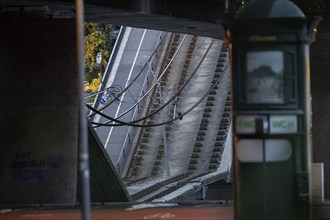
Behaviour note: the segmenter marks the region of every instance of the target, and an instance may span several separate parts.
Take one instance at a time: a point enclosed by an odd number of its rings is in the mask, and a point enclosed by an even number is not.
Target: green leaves
[[[112,38],[109,33],[115,28],[110,24],[103,24],[86,22],[85,25],[85,53],[86,75],[86,80],[91,83],[94,79],[98,78],[98,72],[102,71],[106,65],[110,55],[110,51],[112,50],[111,41],[112,43]],[[96,57],[97,53],[101,53],[102,57],[102,61],[99,67],[96,63]]]

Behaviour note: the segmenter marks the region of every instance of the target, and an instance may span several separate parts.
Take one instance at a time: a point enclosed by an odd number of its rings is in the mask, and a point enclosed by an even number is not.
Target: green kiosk
[[[295,4],[288,0],[256,0],[246,3],[229,25],[226,34],[230,44],[232,79],[233,113],[233,146],[235,197],[235,219],[267,220],[272,219],[276,220],[311,219],[311,190],[310,186],[311,154],[311,120],[309,62],[309,44],[313,41],[319,19],[308,20],[303,13]]]

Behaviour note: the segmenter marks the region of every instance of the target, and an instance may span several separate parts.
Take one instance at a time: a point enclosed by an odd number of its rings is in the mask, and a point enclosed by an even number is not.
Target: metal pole
[[[87,122],[87,118],[86,111],[84,103],[84,91],[83,84],[85,73],[84,50],[84,0],[75,0],[76,10],[76,21],[77,43],[77,65],[79,96],[79,143],[78,151],[79,159],[79,168],[82,192],[81,207],[82,205],[82,220],[90,220],[90,184],[89,163],[88,140]]]
[[[164,125],[162,131],[163,136],[164,152],[164,159],[165,167],[166,177],[170,177],[169,159],[168,147],[166,137],[166,125]],[[162,94],[161,87],[160,83],[158,83],[159,93],[160,104],[162,107],[163,103],[163,99]],[[161,111],[161,119],[163,123],[164,121],[164,111]]]
[[[175,119],[176,116],[177,104],[178,97],[175,97],[174,103],[172,104],[174,104],[173,113],[173,118],[171,119]]]

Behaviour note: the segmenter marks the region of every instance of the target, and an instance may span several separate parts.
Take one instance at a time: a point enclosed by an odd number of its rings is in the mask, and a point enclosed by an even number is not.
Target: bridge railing
[[[133,127],[129,127],[126,133],[124,141],[117,161],[115,165],[116,168],[119,174],[122,174],[127,161],[128,155],[131,150],[132,146],[131,137],[133,137],[134,136],[133,131],[134,133],[134,129],[131,128]],[[163,43],[162,42],[163,37],[163,33],[160,33],[157,44],[156,45],[155,50],[151,55],[146,62],[148,62],[147,68],[148,66],[147,72],[139,95],[138,100],[142,100],[145,95],[145,91],[150,87],[149,81],[148,83],[150,77],[155,77],[155,75],[153,71],[153,66],[157,60],[157,51],[159,48],[159,44]],[[134,108],[134,111],[130,121],[132,121],[136,120],[139,113],[139,109],[141,105],[140,102],[137,102]]]
[[[119,50],[123,37],[125,33],[126,28],[125,26],[121,26],[120,30],[117,36],[117,38],[114,45],[108,62],[102,77],[102,82],[107,82],[110,75],[109,70],[110,72],[110,67],[112,67],[115,61],[115,58]],[[103,94],[104,93],[99,91],[104,91],[106,87],[106,83],[101,83],[101,85],[98,90],[98,94],[99,93],[96,97],[94,101],[93,107],[96,109],[99,107],[100,102],[103,95]]]

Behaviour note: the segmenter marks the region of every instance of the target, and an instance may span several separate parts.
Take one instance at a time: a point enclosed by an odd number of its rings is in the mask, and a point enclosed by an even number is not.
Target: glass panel
[[[248,52],[246,57],[247,63],[246,67],[247,69],[246,104],[283,104],[285,100],[284,99],[284,53],[280,51],[263,51],[261,52]]]
[[[263,162],[263,143],[262,139],[242,139],[238,141],[237,148],[237,157],[240,162]]]
[[[290,145],[289,141],[280,139],[279,139],[266,139],[265,144],[265,152],[266,162],[275,162],[284,161],[289,159],[292,153],[291,143]]]

